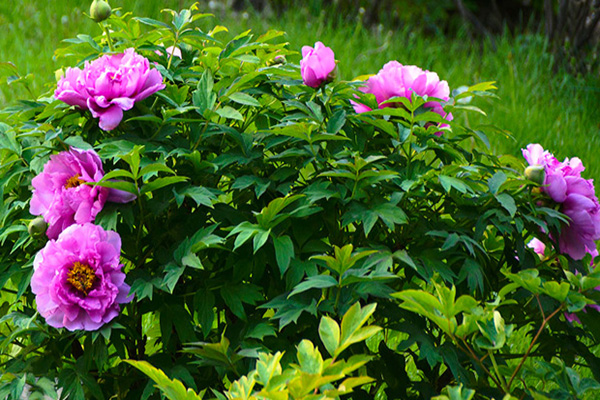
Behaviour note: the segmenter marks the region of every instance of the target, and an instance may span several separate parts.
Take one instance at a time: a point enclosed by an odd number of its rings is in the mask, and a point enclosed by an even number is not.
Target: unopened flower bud
[[[305,45],[302,49],[303,58],[300,62],[301,74],[304,84],[313,88],[318,88],[327,82],[330,82],[336,76],[330,74],[335,74],[336,63],[334,54],[331,48],[327,47],[321,42],[316,42],[314,48]]]
[[[545,176],[545,170],[544,166],[540,165],[531,165],[526,168],[524,174],[526,178],[532,181],[541,185],[544,184]]]
[[[90,15],[93,20],[98,23],[103,21],[109,18],[112,12],[110,5],[106,1],[102,0],[93,0],[90,9]]]
[[[31,237],[38,238],[44,235],[46,231],[47,227],[47,223],[45,221],[43,217],[37,217],[30,222],[28,226],[28,232]]]

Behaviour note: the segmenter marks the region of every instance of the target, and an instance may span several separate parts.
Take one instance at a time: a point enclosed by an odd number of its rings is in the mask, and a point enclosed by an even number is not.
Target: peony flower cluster
[[[125,282],[125,274],[122,270],[123,266],[120,262],[121,239],[116,232],[106,231],[101,227],[90,223],[79,225],[73,225],[64,230],[56,240],[50,240],[43,249],[38,252],[34,260],[34,271],[31,281],[31,288],[36,297],[37,309],[49,325],[58,328],[64,327],[69,330],[95,330],[116,317],[119,313],[121,304],[131,301],[134,296],[128,296],[130,288]]]
[[[336,65],[334,53],[331,48],[327,47],[322,42],[316,42],[315,47],[305,46],[302,49],[302,55],[303,57],[300,63],[301,69],[301,75],[305,84],[316,89],[328,81],[333,80],[334,76],[334,72]]]
[[[33,192],[30,207],[31,214],[42,216],[49,226],[46,234],[51,239],[56,239],[61,232],[71,225],[93,222],[96,216],[102,209],[106,201],[124,203],[135,200],[136,196],[123,191],[84,184],[88,182],[99,182],[104,176],[101,159],[95,151],[72,148],[71,149],[52,156],[44,166],[43,172],[32,179]]]
[[[365,86],[360,89],[363,93],[369,93],[375,95],[379,108],[390,107],[395,107],[394,103],[380,104],[394,97],[403,97],[410,100],[413,93],[422,97],[432,97],[446,101],[450,98],[450,90],[447,82],[440,79],[437,73],[424,70],[416,66],[412,65],[405,66],[396,61],[390,61],[375,75],[370,77],[365,83]],[[453,119],[452,114],[444,111],[442,104],[438,101],[428,101],[423,106],[438,114],[448,121]],[[372,111],[368,106],[354,102],[354,108],[357,113]]]
[[[600,205],[596,196],[593,181],[594,180],[582,178],[581,173],[585,169],[582,163],[578,158],[566,159],[562,162],[559,161],[539,144],[531,144],[521,151],[530,166],[542,166],[544,171],[542,191],[546,193],[553,201],[560,204],[560,211],[570,218],[570,222],[561,228],[559,239],[560,252],[570,255],[574,259],[578,260],[583,258],[586,253],[597,255],[595,240],[600,240]]]
[[[33,192],[29,211],[35,215],[41,215],[48,224],[46,234],[50,239],[34,258],[34,272],[31,283],[39,312],[51,326],[59,328],[94,330],[116,317],[120,310],[119,305],[131,300],[120,260],[121,238],[116,232],[108,231],[91,223],[107,201],[123,203],[134,200],[137,196],[123,191],[85,184],[100,181],[104,176],[101,159],[94,150],[71,149],[52,156],[41,173],[32,180]],[[37,229],[36,234],[44,234]]]
[[[150,69],[149,61],[131,48],[122,53],[113,55],[105,55],[91,62],[86,62],[84,69],[74,68],[67,68],[65,75],[59,82],[55,94],[56,98],[63,101],[67,104],[90,110],[94,118],[99,118],[99,127],[108,131],[117,127],[123,118],[123,112],[131,109],[135,102],[146,98],[165,87],[160,74],[157,69]]]

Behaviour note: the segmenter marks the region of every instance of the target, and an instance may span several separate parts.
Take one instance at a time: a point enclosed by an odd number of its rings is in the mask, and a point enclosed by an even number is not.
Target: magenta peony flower
[[[570,218],[569,224],[561,227],[561,233],[559,237],[559,245],[562,253],[567,253],[574,259],[578,260],[583,258],[586,253],[597,254],[595,241],[600,239],[600,206],[595,195],[591,198],[580,194],[569,194],[561,207],[561,211]]]
[[[64,327],[71,331],[76,330],[95,330],[116,317],[120,310],[119,304],[126,303],[132,300],[133,296],[128,296],[130,288],[125,282],[125,275],[122,271],[123,266],[120,262],[121,239],[116,232],[109,231],[90,223],[80,225],[73,225],[64,230],[56,240],[50,240],[43,249],[38,252],[34,260],[34,271],[31,281],[31,288],[36,297],[37,309],[49,325],[58,328]]]
[[[30,214],[43,216],[49,226],[46,234],[51,239],[57,238],[62,231],[72,224],[92,222],[103,207],[106,201],[124,203],[135,200],[136,196],[132,194],[118,190],[83,184],[87,182],[98,182],[103,178],[104,174],[100,157],[94,150],[71,149],[52,156],[44,166],[43,172],[32,179],[33,193],[30,205]]]
[[[576,158],[567,159],[560,163],[550,152],[544,150],[540,144],[531,144],[522,150],[523,155],[530,165],[543,166],[545,173],[543,191],[555,202],[560,204],[560,211],[570,218],[570,222],[561,228],[561,233],[558,239],[561,253],[565,253],[577,260],[582,259],[587,252],[595,256],[597,252],[595,241],[600,239],[600,205],[596,196],[593,181],[584,179],[580,174],[585,169],[580,159]]]
[[[371,77],[365,82],[365,86],[359,89],[365,93],[370,93],[374,95],[380,108],[389,107],[395,107],[393,103],[381,104],[381,103],[393,97],[403,97],[410,100],[413,92],[418,95],[432,97],[448,101],[450,93],[449,87],[446,81],[441,81],[436,73],[425,70],[413,65],[405,66],[396,61],[390,61],[375,75]],[[452,114],[444,111],[441,103],[437,101],[428,101],[423,106],[440,115],[448,121],[453,119]],[[372,110],[367,106],[353,102],[354,109],[358,113],[370,111]],[[448,126],[444,124],[441,126]]]
[[[142,100],[165,87],[160,74],[158,70],[150,69],[148,60],[142,56],[138,55],[132,47],[123,53],[112,55],[105,55],[91,62],[86,62],[84,69],[74,68],[67,68],[65,75],[59,82],[54,96],[68,104],[89,109],[94,117],[100,119],[99,126],[105,130],[112,130],[119,124],[123,117],[123,111],[131,109],[136,101]]]
[[[320,42],[316,42],[315,47],[305,46],[302,49],[302,53],[303,57],[300,63],[302,76],[304,84],[314,88],[318,88],[329,80],[333,78],[333,73],[336,67],[334,52],[328,47],[324,46],[324,44]]]

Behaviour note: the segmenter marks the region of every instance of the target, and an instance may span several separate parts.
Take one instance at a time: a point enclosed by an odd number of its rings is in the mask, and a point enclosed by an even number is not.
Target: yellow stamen
[[[84,180],[80,179],[81,174],[77,174],[67,180],[64,186],[66,188],[72,188],[77,187],[85,182]]]
[[[75,262],[68,273],[67,282],[71,284],[72,287],[87,296],[90,290],[93,286],[97,278],[95,274],[93,269],[88,265],[83,263]]]

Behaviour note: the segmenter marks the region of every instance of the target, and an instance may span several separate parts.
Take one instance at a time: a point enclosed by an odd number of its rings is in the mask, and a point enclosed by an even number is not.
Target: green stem
[[[104,33],[105,33],[110,51],[113,52],[115,51],[113,45],[111,37],[109,31],[108,27],[104,23],[100,23]]]
[[[168,54],[168,59],[167,70],[170,69],[170,68],[175,51],[178,41],[179,33],[178,31],[176,34],[175,40],[173,45],[172,50],[170,54]]]
[[[499,380],[502,385],[501,386],[505,393],[509,393],[507,385],[503,375],[499,372],[499,369],[496,361],[492,351],[488,349],[488,353],[493,365],[494,369],[495,372]]]

